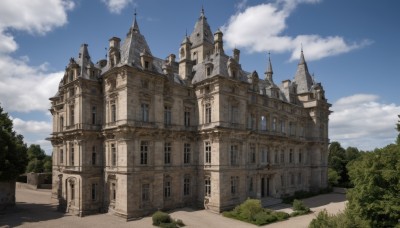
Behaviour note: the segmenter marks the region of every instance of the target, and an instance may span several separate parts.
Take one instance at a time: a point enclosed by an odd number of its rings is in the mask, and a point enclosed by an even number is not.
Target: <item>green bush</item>
[[[296,211],[300,211],[309,212],[310,210],[310,208],[305,206],[303,202],[303,201],[295,199],[293,202],[293,210]]]
[[[177,228],[177,225],[173,222],[171,223],[161,223],[159,226],[159,227],[164,228]]]
[[[280,221],[288,219],[290,216],[288,213],[279,211],[278,212],[274,212],[278,219]]]
[[[172,220],[169,214],[159,211],[156,211],[158,212],[155,212],[152,216],[153,225],[159,226],[163,223],[171,223],[172,221]]]
[[[181,219],[178,219],[174,222],[180,227],[186,226],[185,225]]]
[[[226,211],[221,214],[226,217],[231,218],[250,223],[257,225],[263,225],[275,222],[279,220],[284,220],[288,218],[289,214],[282,212],[276,212],[272,210],[268,209],[264,209],[261,205],[261,201],[254,199],[248,199],[243,203],[237,206],[231,211]]]

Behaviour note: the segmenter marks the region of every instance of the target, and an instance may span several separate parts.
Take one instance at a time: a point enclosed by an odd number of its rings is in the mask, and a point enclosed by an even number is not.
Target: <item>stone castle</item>
[[[314,81],[310,74],[302,50],[293,81],[285,80],[279,86],[274,82],[271,60],[267,60],[265,76],[261,77],[255,72],[244,71],[240,63],[240,51],[234,48],[232,57],[224,52],[223,34],[219,29],[213,34],[202,10],[190,36],[185,36],[178,49],[179,59],[172,53],[165,60],[153,56],[135,18],[123,42],[117,37],[110,38],[107,58],[94,64],[90,57],[87,44],[81,45],[77,58],[71,58],[60,83],[57,94],[50,99],[53,119],[53,131],[50,138],[53,148],[53,178],[52,197],[58,199],[60,208],[70,213],[81,216],[102,212],[108,212],[128,219],[141,217],[159,209],[165,210],[187,206],[202,207],[217,212],[229,209],[249,198],[272,199],[290,195],[297,191],[315,191],[327,187],[328,128],[329,106],[322,85]]]

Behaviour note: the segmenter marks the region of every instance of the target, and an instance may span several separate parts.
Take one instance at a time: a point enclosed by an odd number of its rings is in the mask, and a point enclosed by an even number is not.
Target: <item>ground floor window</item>
[[[142,201],[145,202],[149,201],[150,199],[150,185],[148,184],[143,184],[142,187]]]
[[[209,177],[208,176],[205,180],[205,196],[210,196],[211,194],[211,181]]]

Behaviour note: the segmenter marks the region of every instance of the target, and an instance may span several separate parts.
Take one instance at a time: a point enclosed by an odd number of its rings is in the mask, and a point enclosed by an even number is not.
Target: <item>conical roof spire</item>
[[[270,57],[270,51],[268,54],[268,64],[267,69],[265,73],[266,77],[266,79],[272,82],[273,81],[272,77],[273,73],[272,65]]]
[[[194,47],[201,45],[205,42],[208,42],[209,44],[213,44],[213,33],[212,33],[206,17],[205,16],[204,9],[203,6],[200,12],[200,16],[198,20],[195,24],[194,29],[190,36],[190,40],[192,43]]]
[[[309,92],[313,82],[312,78],[308,70],[308,67],[304,57],[303,48],[301,48],[301,53],[300,58],[297,69],[294,81],[295,81],[297,85],[297,89],[298,93],[300,93]]]
[[[137,16],[136,10],[135,8],[134,14],[134,18],[131,28],[132,31],[135,32],[140,33],[139,27],[138,25],[136,16]]]

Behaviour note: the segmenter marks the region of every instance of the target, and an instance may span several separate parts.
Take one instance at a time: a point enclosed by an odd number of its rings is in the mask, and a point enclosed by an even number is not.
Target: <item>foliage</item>
[[[327,189],[322,189],[318,192],[311,192],[300,190],[302,191],[296,191],[293,196],[289,196],[289,197],[282,198],[282,202],[286,204],[292,204],[295,199],[302,199],[312,197],[321,194],[325,194],[330,192],[333,190],[330,188],[325,188]]]
[[[223,212],[223,216],[243,221],[257,225],[263,225],[278,221],[285,220],[290,217],[288,213],[282,212],[276,212],[269,209],[263,208],[260,200],[252,199],[248,199],[241,204],[237,206],[231,211],[227,211]]]
[[[346,208],[344,212],[339,213],[335,215],[331,215],[327,213],[326,209],[318,213],[317,217],[313,219],[309,225],[309,228],[369,228],[370,226],[366,221],[362,220],[353,214]]]
[[[352,187],[349,177],[348,172],[347,165],[358,158],[361,154],[357,148],[353,147],[349,147],[346,149],[342,148],[339,142],[332,142],[329,147],[328,165],[329,165],[331,171],[328,174],[328,182],[334,186],[348,187]],[[337,183],[335,181],[338,176]]]
[[[361,219],[368,220],[372,227],[391,227],[397,225],[400,218],[400,145],[391,144],[381,149],[377,149],[373,152],[364,154],[360,159],[352,163],[348,167],[351,180],[355,187],[348,191],[347,197],[349,201],[349,208],[352,213],[359,215]]]
[[[51,156],[46,155],[43,149],[41,149],[40,145],[39,145],[34,144],[30,145],[27,152],[29,161],[26,170],[28,172],[42,173],[43,172],[51,172],[52,170],[52,160]]]
[[[174,228],[181,227],[185,226],[185,225],[182,220],[178,219],[179,220],[173,220],[170,216],[170,215],[166,213],[161,211],[156,211],[152,216],[153,225],[158,226],[162,228]]]
[[[340,182],[338,182],[340,178],[340,177],[337,172],[333,169],[332,168],[328,168],[328,182],[329,186],[334,186],[338,184]]]
[[[27,147],[23,140],[23,136],[16,133],[13,129],[13,124],[7,113],[3,111],[2,107],[0,105],[0,181],[6,181],[15,180],[20,174],[24,173],[27,163]]]
[[[302,211],[309,212],[310,210],[310,208],[304,205],[303,201],[295,199],[293,202],[293,210],[296,211]]]

